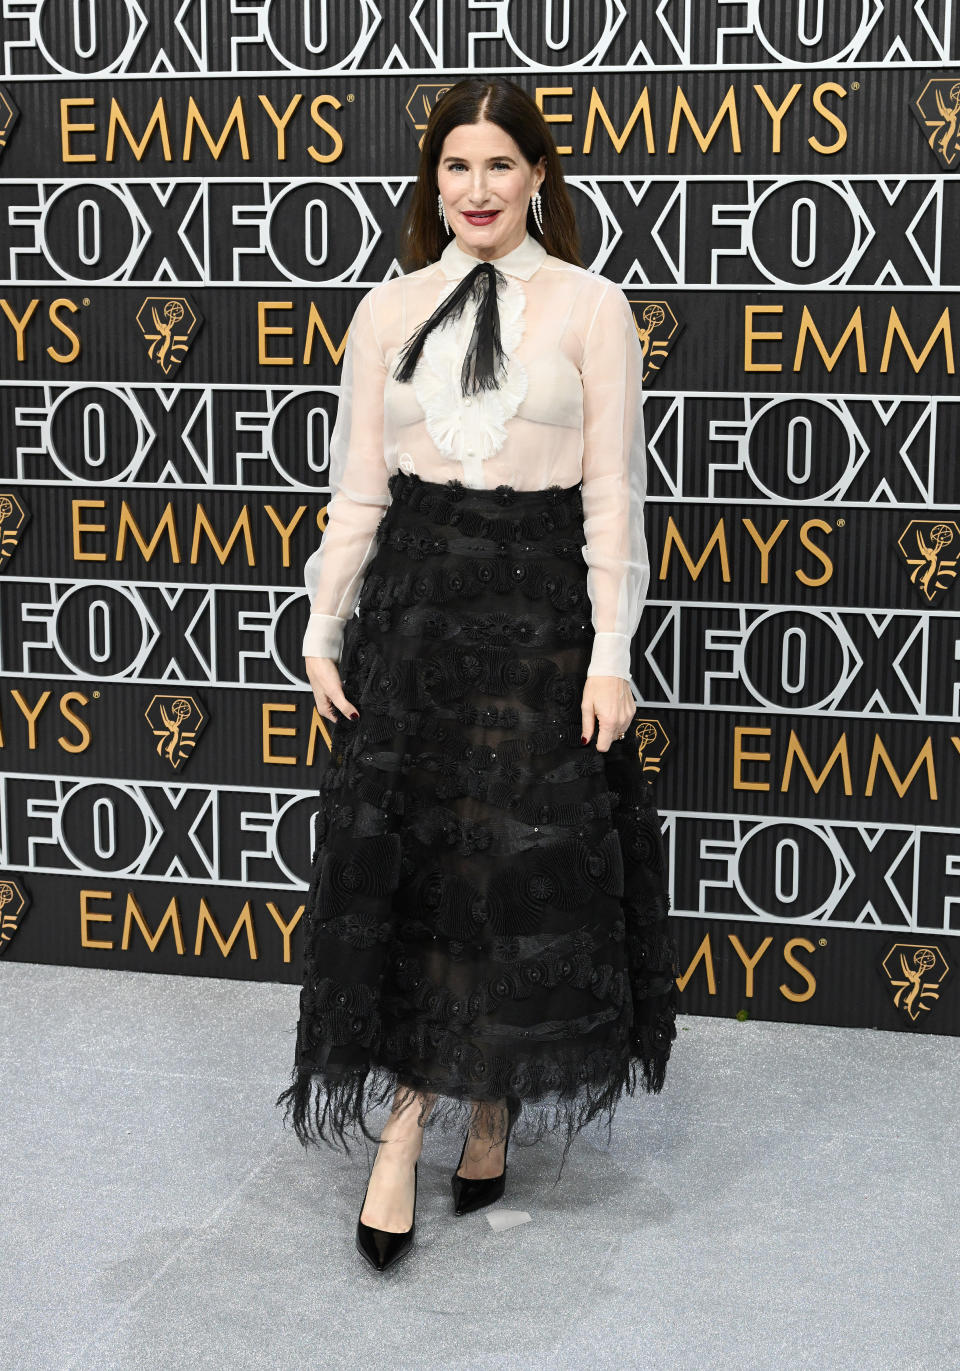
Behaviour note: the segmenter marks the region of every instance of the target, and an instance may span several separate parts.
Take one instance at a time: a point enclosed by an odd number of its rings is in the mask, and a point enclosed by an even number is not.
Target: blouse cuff
[[[338,662],[340,657],[342,642],[346,621],[338,617],[311,611],[303,640],[302,653],[304,657],[312,656],[330,658]]]
[[[631,638],[624,634],[609,632],[596,632],[593,641],[592,653],[586,676],[601,675],[617,676],[628,680],[631,678],[630,657]]]

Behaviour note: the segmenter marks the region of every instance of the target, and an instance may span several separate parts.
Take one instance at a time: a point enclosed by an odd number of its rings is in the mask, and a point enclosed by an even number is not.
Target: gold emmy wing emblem
[[[663,367],[683,326],[667,300],[635,299],[628,296],[642,349],[644,364],[642,383],[647,385]]]
[[[0,492],[0,570],[3,570],[19,543],[28,517],[24,508],[15,494],[8,492]]]
[[[0,956],[6,951],[19,927],[27,904],[24,894],[14,882],[8,879],[0,879]]]
[[[960,77],[956,76],[929,79],[912,108],[927,138],[928,145],[933,150],[941,164],[947,170],[960,168]]]
[[[157,695],[152,698],[145,713],[146,718],[157,741],[156,750],[159,756],[165,759],[175,771],[191,756],[198,735],[207,722],[207,716],[194,696],[186,694],[172,695]]]
[[[907,564],[911,568],[910,579],[919,589],[929,604],[953,584],[957,574],[957,562],[960,555],[960,525],[950,520],[912,520],[898,539],[898,545]]]
[[[19,116],[19,111],[8,90],[4,87],[0,87],[0,155],[6,149],[14,126]]]
[[[449,88],[451,83],[441,85],[417,84],[405,107],[406,112],[418,134],[418,149],[422,143],[422,139],[432,108]]]
[[[135,318],[145,340],[149,343],[148,356],[167,377],[183,360],[201,320],[185,296],[148,296],[141,305]]]
[[[647,773],[659,774],[663,755],[669,746],[669,740],[662,726],[657,720],[645,719],[635,719],[630,727],[630,732],[637,741],[637,754],[642,764],[642,772]]]
[[[948,965],[939,947],[930,945],[902,944],[897,943],[890,948],[883,959],[882,968],[894,992],[894,1005],[915,1023],[924,1011],[929,1012],[933,1006],[931,1002],[939,999],[939,989],[949,969]]]

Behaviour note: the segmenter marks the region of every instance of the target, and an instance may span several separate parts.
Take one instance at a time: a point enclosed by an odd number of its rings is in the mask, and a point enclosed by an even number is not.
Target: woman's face
[[[482,260],[491,260],[509,252],[523,241],[526,231],[526,216],[531,197],[542,183],[545,173],[545,157],[534,166],[526,161],[512,137],[498,125],[482,119],[479,123],[458,125],[445,137],[437,168],[437,178],[447,220],[462,250]]]

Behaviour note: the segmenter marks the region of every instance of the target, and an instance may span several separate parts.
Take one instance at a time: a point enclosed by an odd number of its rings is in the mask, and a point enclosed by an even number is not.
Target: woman
[[[664,854],[656,810],[629,729],[640,699],[630,673],[630,648],[650,578],[644,534],[645,458],[640,398],[641,352],[630,307],[621,289],[581,266],[574,214],[549,129],[531,97],[503,78],[468,78],[449,88],[430,113],[405,232],[404,274],[372,288],[353,315],[344,356],[339,412],[331,441],[329,523],[305,570],[312,608],[303,649],[318,711],[333,724],[330,758],[321,781],[317,847],[305,915],[305,965],[293,1083],[280,1097],[301,1139],[346,1143],[348,1127],[380,1142],[357,1225],[357,1247],[381,1271],[411,1248],[418,1163],[426,1123],[465,1131],[452,1186],[458,1214],[479,1208],[503,1194],[508,1136],[522,1108],[524,1143],[562,1129],[566,1145],[589,1120],[611,1117],[623,1090],[660,1091],[676,1027],[676,950],[668,928]],[[368,1129],[368,1112],[394,1098],[379,1140]]]

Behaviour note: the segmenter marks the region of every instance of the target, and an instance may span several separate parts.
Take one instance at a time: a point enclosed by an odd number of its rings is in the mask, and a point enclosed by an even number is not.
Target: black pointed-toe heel
[[[417,1173],[418,1163],[414,1165],[414,1195],[413,1220],[409,1229],[401,1232],[382,1230],[366,1224],[358,1217],[356,1235],[357,1248],[373,1268],[381,1272],[392,1266],[409,1251],[412,1246],[415,1226],[417,1187]],[[366,1199],[366,1190],[360,1211],[361,1215]]]
[[[465,1214],[491,1204],[502,1197],[505,1189],[506,1157],[510,1133],[514,1122],[520,1111],[521,1103],[519,1097],[507,1096],[508,1119],[505,1138],[503,1171],[497,1176],[477,1179],[462,1177],[457,1174],[464,1155],[469,1132],[465,1138],[456,1169],[451,1178],[455,1214]]]

